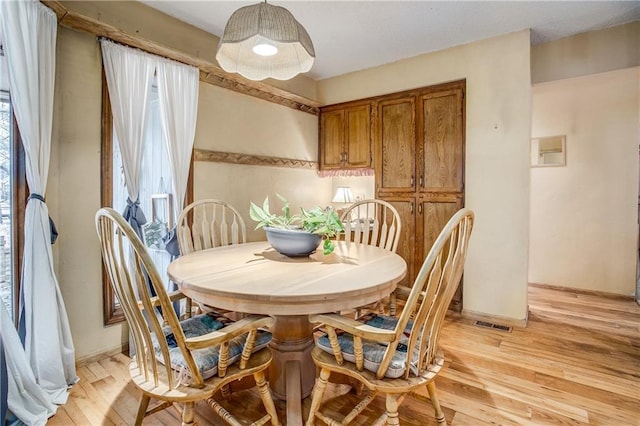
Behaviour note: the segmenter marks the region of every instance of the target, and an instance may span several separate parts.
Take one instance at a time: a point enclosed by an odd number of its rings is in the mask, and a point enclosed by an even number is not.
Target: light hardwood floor
[[[449,424],[456,425],[640,425],[640,307],[633,301],[534,287],[529,290],[529,322],[526,328],[506,332],[478,327],[468,320],[450,315],[445,323],[441,340],[447,364],[436,381],[442,406]],[[52,425],[130,425],[135,417],[139,393],[129,381],[126,356],[120,354],[78,368],[81,381],[72,388],[69,400],[47,424]],[[436,425],[426,393],[409,396],[399,409],[401,423],[405,425]],[[262,408],[258,395],[252,389],[233,393],[229,403],[253,419],[260,417]],[[333,385],[327,395],[331,409],[342,412],[357,398],[346,385]],[[180,423],[175,410],[168,409],[145,419],[144,425],[175,425]],[[205,403],[197,406],[197,420],[200,425],[224,424]],[[380,397],[352,425],[368,425],[385,404]],[[281,421],[286,424],[284,404],[276,403]],[[309,398],[304,402],[303,411],[308,412]]]

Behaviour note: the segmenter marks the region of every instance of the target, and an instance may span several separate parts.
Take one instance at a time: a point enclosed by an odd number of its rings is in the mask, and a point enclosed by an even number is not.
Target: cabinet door
[[[463,169],[464,153],[463,94],[462,89],[453,89],[420,96],[419,121],[420,134],[418,190],[422,192],[461,192],[463,188]]]
[[[415,199],[411,197],[409,198],[404,198],[385,198],[385,200],[392,204],[396,209],[400,215],[401,225],[400,240],[398,246],[397,252],[407,263],[407,273],[405,277],[399,284],[406,286],[411,286],[415,278],[415,264],[416,260],[415,255],[416,233],[415,212],[416,210]]]
[[[329,112],[321,112],[320,119],[320,169],[337,169],[342,168],[344,156],[344,138],[345,110],[337,110]]]
[[[440,200],[436,199],[421,200],[418,205],[417,217],[418,227],[418,233],[421,239],[418,245],[421,247],[420,260],[416,266],[416,275],[419,270],[423,262],[441,231],[449,220],[462,206],[462,200],[448,197]],[[462,285],[461,284],[455,294],[449,309],[460,312],[462,308]]]
[[[396,99],[379,101],[378,106],[375,159],[376,163],[376,185],[379,194],[398,192],[415,192],[415,162],[416,146],[415,96]]]
[[[346,168],[367,168],[371,167],[371,109],[370,104],[358,107],[350,108],[345,111],[346,117],[346,141],[345,145],[346,153]]]

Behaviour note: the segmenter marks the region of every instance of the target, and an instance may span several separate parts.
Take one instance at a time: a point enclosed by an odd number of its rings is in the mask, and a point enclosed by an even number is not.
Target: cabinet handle
[[[414,210],[414,208],[413,203],[410,203],[410,213],[413,214]]]
[[[419,185],[421,188],[424,187],[423,182],[423,175],[420,175],[419,180]]]
[[[418,204],[418,213],[421,214],[422,214],[422,203]]]
[[[411,187],[415,186],[414,185],[414,175],[411,175],[410,184]]]

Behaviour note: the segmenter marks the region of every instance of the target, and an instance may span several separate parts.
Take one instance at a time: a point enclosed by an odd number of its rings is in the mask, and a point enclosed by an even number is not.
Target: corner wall
[[[466,196],[465,205],[476,212],[476,223],[470,243],[464,278],[464,311],[506,318],[518,321],[526,319],[529,222],[529,144],[531,125],[530,33],[526,30],[396,62],[382,66],[320,81],[317,88],[320,102],[331,104],[467,78],[466,105],[466,153],[465,166]]]
[[[635,294],[638,233],[638,175],[639,171],[638,146],[640,139],[640,67],[539,84],[533,87],[533,106],[532,137],[566,135],[566,167],[531,168],[531,212],[529,282],[626,295]]]

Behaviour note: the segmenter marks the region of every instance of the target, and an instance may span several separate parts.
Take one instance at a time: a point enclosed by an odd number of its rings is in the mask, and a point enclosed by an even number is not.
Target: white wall
[[[463,303],[465,311],[519,320],[526,318],[527,308],[527,274],[529,226],[529,144],[531,129],[530,37],[528,30],[416,57],[318,82],[318,95],[321,102],[331,104],[467,78],[466,105],[466,155],[465,166],[466,196],[465,205],[476,212],[476,224],[471,240],[465,271]]]
[[[566,134],[567,159],[565,167],[531,168],[531,206],[529,278],[531,282],[628,295],[635,293],[638,228],[638,145],[640,138],[640,67],[534,85],[533,90],[532,137]]]

